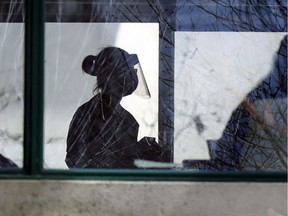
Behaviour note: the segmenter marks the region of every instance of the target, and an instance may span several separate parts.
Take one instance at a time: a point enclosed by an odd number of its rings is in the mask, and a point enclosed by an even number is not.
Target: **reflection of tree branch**
[[[265,133],[269,136],[271,140],[271,144],[274,148],[274,149],[282,164],[287,168],[287,164],[285,160],[282,157],[282,153],[286,158],[287,156],[287,152],[281,145],[275,137],[270,132],[265,121],[259,114],[259,113],[255,107],[249,100],[247,97],[243,102],[243,105],[251,115],[257,122],[259,122],[260,127],[262,128]],[[283,132],[278,126],[277,127],[278,130]],[[274,118],[274,122],[276,122],[275,120]]]
[[[210,7],[208,5],[202,4],[195,5],[207,14],[213,17],[218,20],[222,20],[221,24],[229,29],[234,30],[251,30],[255,31],[263,29],[268,29],[271,31],[284,31],[287,27],[285,24],[285,19],[287,16],[286,5],[282,4],[280,0],[277,0],[275,7],[265,7],[268,5],[267,1],[262,1],[261,4],[250,1],[245,3],[234,1],[224,1],[227,3],[221,3],[221,1],[215,0],[214,3],[208,4],[212,6]],[[276,9],[280,11],[281,15],[276,13]],[[280,20],[283,21],[282,27]],[[217,29],[218,24],[214,25]],[[214,10],[210,8],[215,6]],[[221,10],[222,7],[225,10]]]
[[[266,118],[263,119],[259,114],[259,113],[255,106],[250,102],[248,98],[247,98],[243,100],[243,105],[252,116],[254,118],[262,125],[266,126],[267,130],[268,128],[266,125],[273,127],[274,127],[279,131],[285,136],[287,131],[287,126],[280,126],[275,119],[272,112],[271,108],[269,104],[265,104],[264,110],[264,114]],[[280,110],[279,113],[281,113]]]
[[[4,88],[3,87],[0,91],[0,111],[2,111],[7,108],[7,107],[10,103],[20,101],[21,99],[21,97],[14,91],[15,90],[11,88],[8,90]]]
[[[142,22],[142,20],[138,18],[140,17],[136,15],[134,13],[130,8],[131,7],[133,7],[133,5],[129,5],[129,6],[125,4],[123,4],[124,6],[127,10],[128,11],[129,11],[132,16],[133,14],[133,16],[137,21]],[[121,14],[122,15],[130,22],[132,22],[132,18],[131,20],[126,14],[128,13],[125,13],[121,8],[121,11],[118,7],[117,9]]]
[[[15,141],[21,141],[22,137],[23,138],[22,134],[16,134],[18,133],[13,134],[9,132],[6,130],[0,130],[0,137],[6,139],[14,140]]]
[[[147,0],[147,2],[150,7],[157,16],[159,23],[161,23],[160,29],[160,38],[162,39],[169,44],[169,45],[174,46],[174,44],[169,37],[167,37],[165,33],[166,31],[161,28],[163,26],[165,26],[165,28],[169,28],[170,31],[175,31],[175,30],[167,18],[167,17],[171,17],[174,12],[175,11],[170,12],[172,13],[165,17],[162,15],[165,14],[166,11],[163,12],[158,6],[157,4],[154,4],[150,2],[152,0]]]
[[[159,8],[157,4],[152,4],[150,1],[152,0],[147,0],[147,2],[151,9],[154,11],[158,18],[159,22],[162,21],[160,22],[164,24],[165,23],[171,30],[173,29],[175,30],[170,23],[170,22],[167,21],[167,18],[166,18],[162,16],[163,14]],[[169,17],[171,16],[171,14],[168,16],[166,17]],[[164,23],[162,20],[162,19],[165,21]]]

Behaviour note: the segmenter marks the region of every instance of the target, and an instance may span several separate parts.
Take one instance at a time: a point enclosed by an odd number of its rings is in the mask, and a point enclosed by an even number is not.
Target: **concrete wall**
[[[127,182],[71,181],[30,181],[0,180],[0,216],[64,216],[73,216],[75,215],[88,216],[124,215],[122,216],[144,215],[151,216],[155,215],[176,216],[180,215],[189,216],[287,216],[287,184],[281,183],[214,183],[148,182]]]

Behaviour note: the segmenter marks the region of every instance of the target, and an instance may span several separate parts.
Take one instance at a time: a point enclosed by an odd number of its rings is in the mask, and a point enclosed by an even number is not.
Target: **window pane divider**
[[[25,3],[26,10],[25,17],[25,52],[24,98],[24,169],[28,174],[35,175],[40,174],[43,168],[43,120],[44,82],[44,10],[45,0],[26,0]]]
[[[268,172],[263,171],[255,172],[242,172],[232,171],[228,172],[210,171],[193,171],[189,170],[185,171],[181,170],[128,170],[103,169],[101,170],[85,169],[62,170],[52,169],[42,170],[42,173],[38,175],[28,175],[24,173],[20,173],[16,174],[12,169],[11,172],[6,172],[9,171],[4,169],[0,171],[0,179],[31,180],[39,180],[43,179],[48,180],[79,180],[122,181],[155,181],[176,182],[174,181],[183,182],[247,182],[276,183],[287,182],[287,175],[283,172],[276,171]]]

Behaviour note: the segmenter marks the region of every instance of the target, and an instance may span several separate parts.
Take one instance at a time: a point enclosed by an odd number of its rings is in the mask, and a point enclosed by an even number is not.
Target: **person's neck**
[[[113,109],[115,108],[120,104],[122,97],[118,97],[120,96],[105,93],[101,93],[100,96],[102,102],[107,108],[111,108]]]

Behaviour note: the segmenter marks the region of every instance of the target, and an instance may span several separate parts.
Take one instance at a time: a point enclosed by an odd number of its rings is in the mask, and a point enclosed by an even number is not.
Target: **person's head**
[[[85,57],[82,63],[82,68],[84,72],[97,77],[97,85],[95,90],[103,93],[112,94],[121,94],[121,96],[125,96],[133,93],[137,87],[138,83],[138,78],[134,66],[136,64],[139,62],[137,55],[133,54],[131,55],[127,52],[122,49],[115,47],[107,47],[102,50],[99,54],[95,56],[91,55]]]

